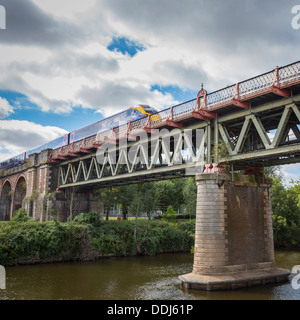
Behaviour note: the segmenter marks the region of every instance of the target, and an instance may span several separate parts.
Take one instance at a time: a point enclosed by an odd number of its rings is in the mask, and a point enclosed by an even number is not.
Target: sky
[[[0,0],[0,6],[5,7],[6,29],[0,30],[0,161],[46,142],[137,104],[148,104],[157,109],[162,109],[195,98],[203,83],[206,91],[213,91],[287,64],[300,60],[300,30],[297,26],[297,15],[291,11],[295,5],[300,5],[300,0],[225,0],[25,0]],[[300,179],[300,165],[294,164],[282,168],[287,179]]]

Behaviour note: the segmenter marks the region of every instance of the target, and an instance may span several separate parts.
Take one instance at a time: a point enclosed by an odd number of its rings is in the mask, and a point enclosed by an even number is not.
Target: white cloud
[[[90,0],[86,1],[74,0],[34,0],[26,2],[19,0],[13,2],[5,0],[4,3],[12,14],[8,17],[10,24],[0,40],[0,88],[21,92],[47,112],[68,113],[76,106],[80,105],[84,108],[102,109],[105,116],[111,114],[112,110],[119,110],[138,103],[146,103],[159,107],[166,107],[176,103],[171,95],[150,91],[153,85],[175,85],[183,89],[198,90],[203,82],[205,89],[211,91],[269,70],[278,65],[283,65],[298,59],[297,53],[300,49],[299,36],[291,27],[291,15],[289,5],[283,1],[262,1],[243,2],[236,0],[221,1],[173,0],[171,6],[169,0],[153,0],[149,1],[129,0]],[[142,43],[146,49],[132,57],[107,50],[107,46],[114,36],[121,36]]]
[[[7,100],[3,98],[0,97],[0,119],[7,117],[10,113],[13,113],[13,106],[11,106]]]
[[[175,85],[184,89],[198,90],[203,82],[206,89],[212,91],[224,86],[294,60],[299,50],[299,42],[295,41],[295,33],[290,24],[290,10],[286,2],[275,3],[269,0],[263,3],[257,0],[250,3],[232,0],[226,1],[185,1],[173,0],[172,5],[166,0],[139,1],[135,0],[89,0],[84,2],[77,0],[34,0],[27,3],[17,0],[13,8],[14,15],[10,17],[11,27],[7,29],[6,37],[0,46],[0,87],[9,90],[20,91],[41,107],[43,111],[62,113],[70,112],[74,106],[81,105],[85,108],[110,109],[112,104],[116,108],[125,108],[135,103],[145,103],[152,99],[149,104],[169,106],[174,102],[171,95],[152,94],[151,86],[155,84],[166,86]],[[123,36],[143,44],[146,49],[133,57],[125,56],[119,53],[107,51],[106,47],[113,36]],[[91,103],[92,97],[79,97],[83,90],[93,91],[99,88],[98,100]],[[108,92],[115,92],[122,97],[111,99],[101,88],[109,88]],[[27,22],[25,27],[20,19],[21,15]],[[123,101],[118,107],[112,100]],[[132,86],[145,88],[141,90],[132,90]],[[140,101],[142,91],[146,101]],[[7,1],[6,6],[13,6],[12,2]],[[124,90],[118,93],[121,83]],[[20,33],[25,28],[22,38]]]
[[[31,122],[27,121],[9,120],[2,120],[0,123],[0,161],[7,159],[11,157],[19,154],[60,137],[64,135],[67,132],[61,128],[49,126],[44,126]]]
[[[285,182],[288,186],[291,182],[291,180],[296,181],[296,180],[300,180],[300,163],[296,163],[294,164],[290,164],[282,166],[282,170],[284,177]]]
[[[74,19],[79,17],[88,12],[92,9],[95,4],[97,0],[85,0],[84,2],[81,0],[50,0],[52,1],[46,0],[33,0],[33,2],[46,12],[51,14],[57,17],[67,19]]]

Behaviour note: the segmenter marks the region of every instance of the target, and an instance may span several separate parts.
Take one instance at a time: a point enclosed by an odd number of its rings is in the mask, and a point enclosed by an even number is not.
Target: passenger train
[[[5,170],[22,164],[26,160],[28,159],[30,154],[38,153],[46,149],[56,149],[67,145],[72,143],[92,136],[97,134],[101,132],[107,131],[113,128],[130,122],[158,112],[157,110],[147,105],[137,105],[126,110],[109,117],[96,122],[83,128],[76,130],[50,142],[16,156],[4,161],[0,163],[0,171],[1,169]]]

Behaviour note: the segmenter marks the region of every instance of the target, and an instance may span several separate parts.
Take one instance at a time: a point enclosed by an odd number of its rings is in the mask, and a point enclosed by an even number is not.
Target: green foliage
[[[0,224],[0,264],[5,265],[12,265],[19,262],[26,263],[52,261],[63,261],[76,260],[78,255],[80,256],[82,247],[89,237],[87,226],[68,223],[62,224],[55,220],[50,222],[22,221],[14,221],[4,222]]]
[[[32,218],[28,216],[27,215],[24,208],[20,208],[13,216],[11,220],[13,222],[22,222],[32,220]]]
[[[268,178],[272,178],[270,179],[277,178],[281,181],[283,180],[284,175],[282,171],[282,167],[280,166],[274,166],[272,167],[268,167],[264,168],[264,175]]]
[[[300,194],[300,188],[299,181],[292,181],[293,184],[287,187],[283,184],[282,180],[279,175],[273,173],[273,183],[271,193],[273,216],[272,215],[273,225],[274,245],[277,247],[287,247],[300,246],[300,208],[299,204]]]
[[[133,233],[134,223],[131,221],[123,220],[121,221],[104,221],[100,228],[97,229],[93,236],[92,241],[94,248],[100,251],[101,255],[108,255],[123,256],[132,255],[136,254],[134,244]]]
[[[101,223],[100,215],[97,213],[91,212],[93,213],[82,213],[78,215],[73,219],[73,223],[79,224],[90,225],[94,226],[95,227],[99,227]]]
[[[47,222],[25,221],[12,221],[0,223],[0,265],[13,265],[19,263],[31,263],[60,261],[89,260],[98,258],[100,256],[127,256],[139,254],[148,255],[153,255],[164,252],[170,252],[183,251],[190,252],[191,247],[194,243],[194,227],[195,221],[184,222],[179,224],[173,224],[163,221],[156,221],[139,220],[138,225],[136,239],[133,234],[136,222],[124,220],[120,221],[104,221],[100,224],[94,220],[94,214],[82,215],[75,221],[64,223],[60,223],[54,219]]]
[[[129,221],[123,220],[121,221],[104,221],[99,228],[97,228],[92,237],[92,243],[95,249],[99,251],[101,255],[128,256],[139,254],[148,255],[153,255],[164,252],[168,252],[183,251],[190,252],[191,247],[194,243],[194,239],[195,221],[190,221],[186,223],[175,224],[171,224],[164,221],[153,220],[148,223],[146,220],[138,220],[138,225],[136,238],[135,240],[133,234],[136,221]]]
[[[165,219],[176,219],[176,212],[173,208],[172,206],[169,206],[167,210],[163,215],[162,218]]]
[[[286,188],[278,177],[273,179],[273,184],[271,192],[272,202],[273,214],[276,216],[281,216],[286,218],[287,224],[290,225],[293,223],[299,224],[300,208],[298,205],[298,196],[293,187]]]
[[[214,145],[213,150],[212,148],[212,153],[215,164],[216,163],[220,162],[221,159],[225,159],[228,158],[229,154],[228,147],[226,143],[226,142],[223,141],[219,143]]]
[[[9,170],[1,169],[0,170],[0,178],[4,177],[8,175],[9,175]]]
[[[197,187],[195,181],[195,179],[191,177],[189,177],[186,181],[183,188],[184,205],[185,203],[184,210],[185,214],[187,214],[192,217],[196,217],[196,213],[197,193]]]
[[[182,209],[187,213],[193,216],[193,212],[195,211],[196,191],[196,185],[194,179],[190,178],[186,179],[178,178],[180,179],[164,180],[160,181],[109,188],[104,188],[98,190],[100,196],[103,200],[107,217],[109,214],[109,210],[113,205],[118,208],[121,208],[124,216],[129,213],[137,216],[146,213],[149,218],[154,211],[165,211],[168,206],[172,205],[175,210]]]

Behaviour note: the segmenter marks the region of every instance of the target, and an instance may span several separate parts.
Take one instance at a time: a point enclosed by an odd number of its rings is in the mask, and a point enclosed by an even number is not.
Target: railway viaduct
[[[195,175],[198,188],[194,262],[192,273],[179,277],[183,286],[208,290],[227,289],[286,280],[290,272],[275,267],[274,257],[271,200],[270,195],[271,181],[264,176],[264,167],[300,162],[300,62],[297,62],[208,94],[202,87],[195,99],[159,112],[155,117],[146,117],[54,150],[47,149],[37,154],[31,154],[27,162],[0,174],[0,220],[9,220],[15,211],[23,206],[28,214],[41,221],[57,216],[63,221],[70,215],[74,216],[80,212],[96,211],[102,214],[103,206],[95,190],[104,186],[126,184]]]
[[[85,188],[78,190],[75,188],[62,194],[57,188],[57,179],[58,167],[48,160],[52,150],[47,149],[37,154],[32,154],[26,162],[21,165],[2,172],[2,176],[0,179],[0,220],[7,221],[11,219],[14,213],[23,207],[28,215],[39,221],[51,220],[53,216],[61,221],[66,221],[69,216],[74,217],[82,212],[98,212],[101,216],[103,213],[103,204],[93,189]]]

